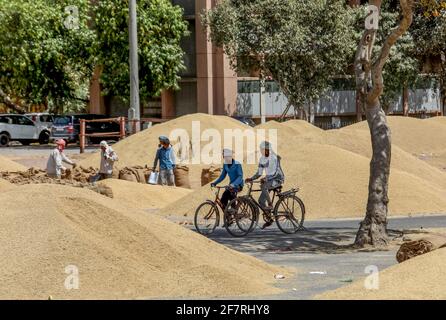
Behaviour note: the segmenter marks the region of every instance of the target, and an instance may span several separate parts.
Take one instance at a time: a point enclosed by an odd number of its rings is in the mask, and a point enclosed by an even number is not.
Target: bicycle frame
[[[225,189],[227,187],[223,187],[215,186],[217,187],[212,187],[210,188],[214,191],[215,195],[215,200],[213,202],[217,204],[223,211],[224,212],[223,204],[221,202],[220,197],[220,193],[221,189]],[[214,189],[218,190],[215,192],[213,189]]]
[[[253,184],[256,183],[260,184],[262,182],[258,181],[253,181],[249,183],[249,185],[248,192],[246,196],[247,197],[251,200],[253,204],[255,204],[257,208],[261,210],[263,214],[270,214],[270,212],[266,212],[254,198],[253,199],[252,192],[259,192],[263,191],[261,189],[255,190],[251,189],[253,188]],[[280,196],[277,190],[272,190],[273,192],[273,196],[271,200],[272,204],[274,204],[274,199],[275,201],[277,195],[277,197],[281,197]]]

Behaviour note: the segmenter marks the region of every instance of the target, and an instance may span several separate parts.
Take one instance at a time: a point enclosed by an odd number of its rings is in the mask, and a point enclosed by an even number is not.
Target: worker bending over
[[[91,180],[93,183],[97,181],[112,178],[113,172],[114,162],[118,161],[118,157],[116,153],[112,148],[106,141],[100,141],[101,159],[99,173],[91,178]]]
[[[60,179],[62,175],[66,169],[63,165],[63,162],[67,163],[74,166],[76,164],[65,155],[64,151],[66,144],[65,140],[61,139],[56,141],[56,147],[51,153],[47,162],[47,175],[52,178],[56,178]]]

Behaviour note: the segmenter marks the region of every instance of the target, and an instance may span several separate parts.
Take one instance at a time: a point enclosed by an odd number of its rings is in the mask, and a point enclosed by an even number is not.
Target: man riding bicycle
[[[271,225],[274,222],[271,216],[272,206],[272,201],[269,193],[270,191],[283,185],[285,177],[280,164],[280,156],[274,153],[270,143],[264,140],[260,145],[261,156],[259,161],[258,170],[256,174],[250,178],[245,179],[248,184],[260,178],[265,171],[265,176],[261,180],[261,193],[258,201],[261,207],[268,216],[268,219],[261,229],[263,229]]]
[[[226,207],[230,201],[236,198],[238,192],[242,191],[243,185],[243,172],[241,164],[233,158],[233,154],[232,150],[228,149],[224,149],[223,152],[224,165],[220,176],[215,182],[211,183],[212,188],[216,186],[225,179],[228,174],[230,183],[226,189],[222,196],[221,201],[223,208],[227,208]]]

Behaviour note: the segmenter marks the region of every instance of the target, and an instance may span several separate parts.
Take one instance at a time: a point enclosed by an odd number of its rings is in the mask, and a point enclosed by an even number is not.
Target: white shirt
[[[108,146],[105,151],[101,151],[101,160],[99,173],[106,174],[112,174],[113,172],[113,168],[114,162],[118,160],[118,157],[114,150],[109,146]]]
[[[278,157],[275,153],[271,152],[268,157],[262,156],[260,157],[259,162],[258,171],[256,175],[255,174],[255,179],[263,175],[264,172],[266,172],[266,179],[267,181],[274,180],[279,180],[283,181],[284,179],[284,174],[281,168],[280,163]]]
[[[56,147],[51,153],[49,158],[47,162],[47,174],[52,175],[56,175],[60,177],[62,173],[62,170],[65,170],[65,167],[63,166],[63,162],[65,162],[72,165],[75,163],[74,162],[67,158],[63,151],[59,151]]]

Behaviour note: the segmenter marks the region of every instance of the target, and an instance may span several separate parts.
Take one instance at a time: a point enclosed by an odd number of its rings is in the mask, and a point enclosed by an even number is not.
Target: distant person
[[[243,188],[243,172],[241,164],[233,158],[233,151],[229,149],[224,149],[223,152],[224,165],[220,176],[215,182],[211,183],[212,188],[216,186],[226,178],[226,176],[229,176],[229,184],[223,194],[221,198],[221,202],[224,208],[226,208],[229,202],[236,198],[238,192],[240,192]]]
[[[270,191],[283,185],[285,177],[280,164],[280,157],[273,152],[270,142],[265,141],[260,144],[260,150],[262,155],[259,161],[258,170],[256,174],[250,178],[246,179],[246,183],[251,182],[261,177],[265,172],[265,176],[261,180],[261,193],[258,201],[261,207],[267,214],[272,212],[272,203],[270,195]],[[267,221],[262,228],[265,228],[271,225],[273,221],[272,218]]]
[[[175,181],[174,170],[176,165],[175,152],[173,148],[170,143],[170,140],[165,136],[159,136],[159,143],[154,162],[152,170],[155,172],[159,161],[159,178],[158,183],[162,185],[175,186]]]
[[[113,167],[115,162],[118,161],[118,157],[116,153],[112,148],[106,141],[101,141],[100,144],[101,156],[100,169],[98,174],[92,178],[92,182],[95,182],[101,180],[112,178],[113,172]]]
[[[63,165],[63,162],[70,164],[74,167],[76,164],[65,155],[64,151],[66,144],[65,140],[61,139],[56,141],[56,147],[51,153],[49,158],[47,162],[47,175],[52,178],[56,178],[61,179],[62,173],[66,171],[66,169]]]

